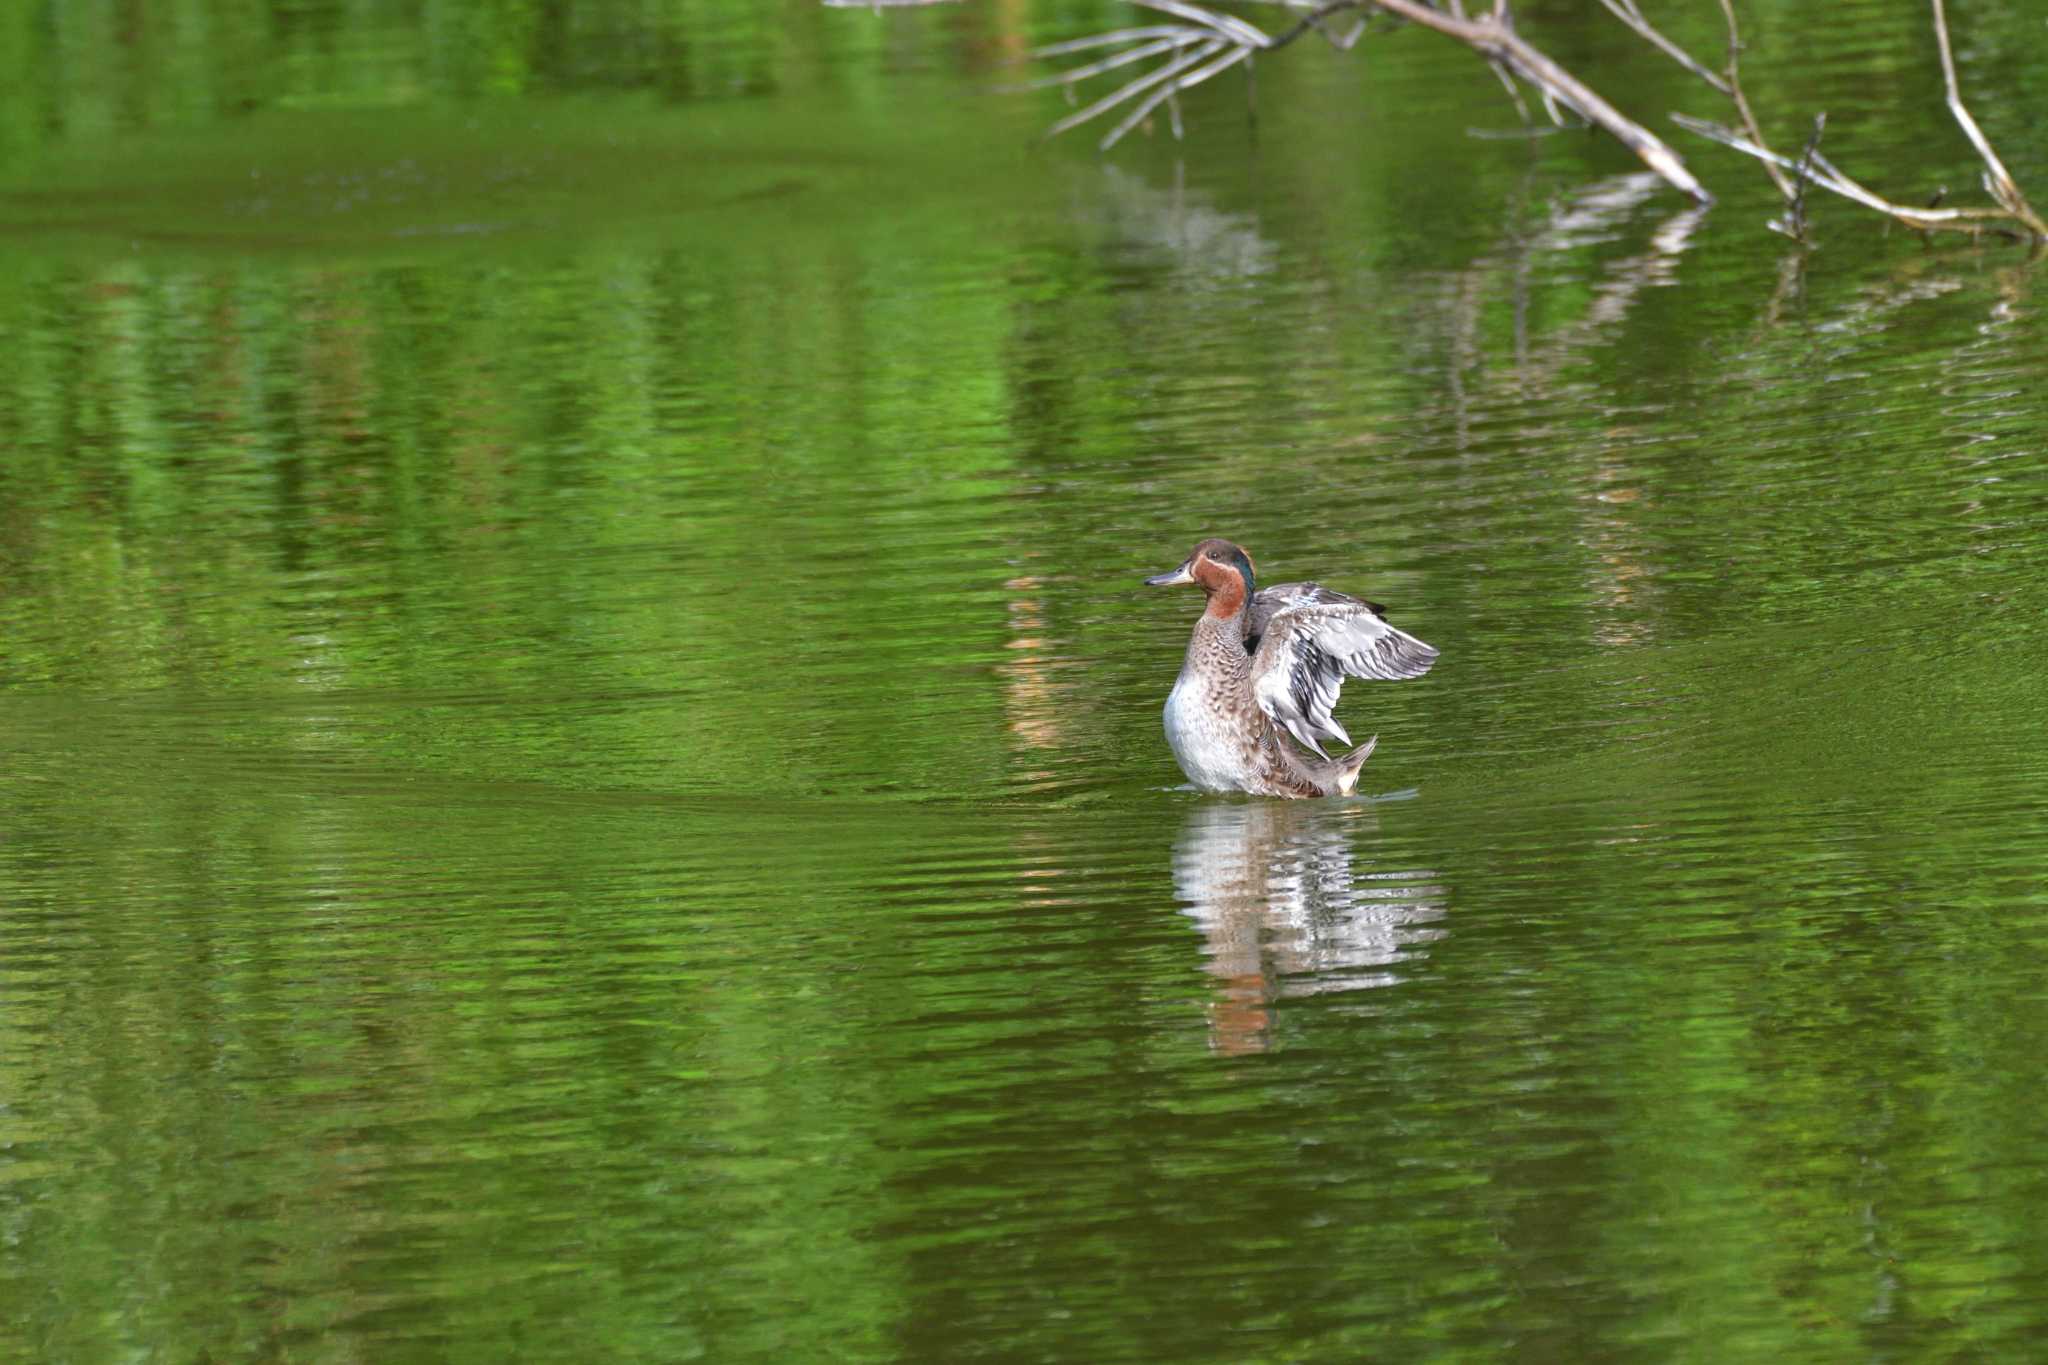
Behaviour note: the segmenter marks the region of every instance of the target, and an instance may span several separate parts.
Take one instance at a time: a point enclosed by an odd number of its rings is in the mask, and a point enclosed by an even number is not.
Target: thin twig
[[[1923,209],[1893,203],[1872,192],[1836,168],[1817,149],[1824,114],[1797,162],[1768,148],[1740,82],[1740,37],[1732,0],[1719,0],[1728,31],[1724,89],[1742,122],[1741,132],[1675,113],[1671,117],[1682,126],[1761,160],[1789,207],[1785,218],[1768,224],[1774,229],[1805,241],[1804,188],[1813,183],[1920,230],[1947,229],[1979,234],[1989,231],[2017,237],[2011,229],[1993,226],[2000,220],[2020,223],[2037,242],[2048,240],[2048,225],[2027,203],[1962,104],[1946,27],[1943,0],[1931,0],[1950,109],[1986,163],[1985,186],[1999,208],[1940,209],[1941,195]],[[1635,10],[1635,0],[1601,0],[1627,22],[1622,10]]]
[[[1605,7],[1632,30],[1705,82],[1724,95],[1732,93],[1725,77],[1717,75],[1652,26],[1642,14],[1633,0],[1600,0]]]
[[[1504,65],[1498,62],[1489,62],[1490,67],[1499,79],[1515,110],[1525,133],[1532,133],[1536,131],[1528,108],[1512,75]]]
[[[1267,46],[1270,40],[1264,31],[1240,19],[1179,0],[1130,0],[1135,4],[1186,19],[1215,29],[1219,36],[1231,42],[1255,49]]]
[[[1034,60],[1064,55],[1118,43],[1185,33],[1190,30],[1184,25],[1151,25],[1124,29],[1051,44],[1029,50],[1025,59]]]
[[[1515,32],[1503,6],[1495,10],[1502,18],[1465,19],[1417,0],[1332,0],[1303,18],[1291,29],[1271,38],[1268,49],[1278,49],[1296,40],[1322,19],[1341,10],[1371,7],[1454,38],[1538,90],[1554,120],[1561,122],[1557,106],[1562,105],[1619,139],[1668,182],[1704,205],[1714,198],[1685,166],[1682,157],[1660,139],[1623,115],[1608,102]]]
[[[1269,50],[1276,50],[1290,44],[1309,31],[1325,32],[1322,21],[1338,13],[1359,8],[1371,9],[1370,0],[1330,0],[1324,4],[1302,16],[1292,27],[1272,36],[1267,45]]]
[[[1369,12],[1356,23],[1350,31],[1340,37],[1322,24],[1320,14],[1311,17],[1309,26],[1321,35],[1337,51],[1349,51],[1366,30],[1371,18],[1370,6],[1363,6]],[[1242,0],[1243,3],[1265,4],[1274,6],[1298,15],[1303,11],[1307,0]],[[1331,12],[1362,7],[1354,4],[1342,4],[1328,7]]]
[[[1726,92],[1735,106],[1743,127],[1752,141],[1760,145],[1765,142],[1740,81],[1740,60],[1741,44],[1736,15],[1731,0],[1720,0],[1727,31],[1727,43],[1725,69]],[[1783,198],[1789,203],[1797,192],[1795,186],[1776,165],[1766,161],[1766,170]]]
[[[2048,225],[2026,200],[1963,102],[1954,65],[1943,0],[1932,0],[1935,30],[1949,108],[1988,168],[1984,180],[1986,190],[2017,219],[2024,223],[2036,239],[2048,238]]]
[[[2012,216],[2006,209],[1985,207],[1919,208],[1896,204],[1875,194],[1844,174],[1816,149],[1809,167],[1749,140],[1741,133],[1718,124],[1675,113],[1671,117],[1688,130],[1776,166],[1821,187],[1916,228],[1957,230],[1975,233],[2002,231],[2009,236],[2019,235],[1994,224],[2011,221]]]
[[[1704,205],[1714,198],[1688,170],[1680,156],[1663,141],[1617,111],[1611,104],[1517,34],[1508,22],[1463,20],[1415,0],[1370,0],[1381,9],[1461,41],[1485,57],[1501,62],[1516,76],[1536,87],[1548,100],[1564,104],[1629,147],[1663,179]]]
[[[1818,147],[1825,128],[1826,115],[1823,111],[1815,117],[1813,129],[1798,165],[1798,178],[1795,191],[1789,202],[1785,218],[1769,222],[1767,226],[1803,245],[1808,245],[1805,212],[1805,189],[1812,180],[1812,170],[1818,158]]]
[[[1177,29],[1174,37],[1154,40],[1126,50],[1113,56],[1047,77],[1003,88],[1007,92],[1021,92],[1049,88],[1060,85],[1070,86],[1107,71],[1201,41],[1211,41],[1203,31],[1189,28]]]
[[[1207,59],[1225,45],[1220,39],[1208,38],[1196,45],[1192,51],[1144,76],[1137,78],[1086,107],[1054,124],[1043,136],[1048,139],[1090,120],[1144,91]]]
[[[1134,108],[1099,144],[1101,150],[1106,150],[1133,128],[1161,102],[1171,99],[1179,89],[1187,88],[1208,79],[1251,55],[1251,48],[1238,47],[1186,78],[1172,81]]]
[[[1361,19],[1347,32],[1340,35],[1328,28],[1320,20],[1314,24],[1314,28],[1334,50],[1341,52],[1349,52],[1367,30],[1367,20]]]
[[[1810,182],[1811,168],[1819,154],[1819,146],[1825,131],[1827,116],[1824,110],[1815,115],[1812,132],[1806,144],[1801,158],[1798,191],[1790,207],[1795,239],[1803,243],[1807,240],[1805,216],[1805,189]]]

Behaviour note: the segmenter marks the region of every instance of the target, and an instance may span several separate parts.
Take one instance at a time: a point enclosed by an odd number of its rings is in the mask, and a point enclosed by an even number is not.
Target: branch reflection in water
[[[1357,850],[1357,840],[1376,831],[1379,820],[1371,802],[1202,801],[1190,811],[1171,858],[1176,895],[1207,939],[1208,971],[1218,979],[1217,997],[1210,1007],[1210,1046],[1229,1055],[1266,1050],[1273,1042],[1275,1005],[1281,998],[1391,986],[1406,978],[1396,967],[1420,957],[1420,946],[1444,937],[1445,892],[1432,871],[1376,869]]]

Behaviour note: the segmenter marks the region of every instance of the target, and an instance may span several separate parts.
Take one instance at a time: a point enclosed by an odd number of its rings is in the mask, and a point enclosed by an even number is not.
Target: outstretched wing
[[[1251,665],[1251,684],[1257,704],[1308,748],[1327,758],[1319,740],[1330,737],[1350,746],[1350,737],[1332,715],[1344,678],[1407,679],[1427,673],[1440,651],[1387,623],[1372,604],[1317,588],[1318,592],[1342,601],[1307,601],[1273,611],[1264,623]]]
[[[1247,612],[1245,633],[1247,651],[1255,653],[1273,617],[1279,612],[1303,605],[1332,605],[1349,604],[1363,607],[1376,616],[1384,617],[1385,607],[1361,600],[1312,582],[1272,584],[1257,591]]]

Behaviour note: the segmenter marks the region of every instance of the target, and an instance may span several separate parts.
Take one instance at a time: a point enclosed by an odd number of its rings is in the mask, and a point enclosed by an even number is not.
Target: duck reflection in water
[[[1353,841],[1377,827],[1371,803],[1202,802],[1191,809],[1172,857],[1176,894],[1207,938],[1208,970],[1220,983],[1210,1014],[1210,1046],[1223,1054],[1266,1050],[1272,1042],[1275,1003],[1282,998],[1395,985],[1405,977],[1397,966],[1418,957],[1420,946],[1443,937],[1444,893],[1431,872],[1382,870],[1359,866]]]

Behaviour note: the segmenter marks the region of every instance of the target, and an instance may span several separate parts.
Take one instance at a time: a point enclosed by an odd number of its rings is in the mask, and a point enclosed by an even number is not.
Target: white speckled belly
[[[1183,772],[1197,788],[1210,791],[1247,791],[1250,774],[1245,769],[1241,743],[1209,696],[1208,684],[1199,676],[1183,670],[1164,707],[1164,727],[1168,742]]]

